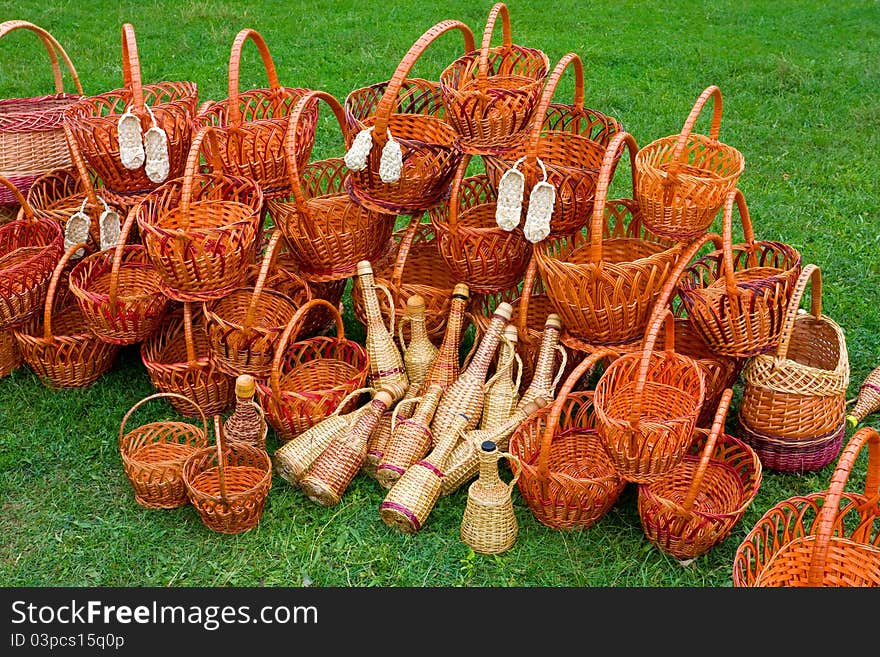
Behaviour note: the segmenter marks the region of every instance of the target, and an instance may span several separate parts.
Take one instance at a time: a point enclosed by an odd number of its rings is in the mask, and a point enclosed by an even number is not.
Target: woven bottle
[[[367,446],[370,435],[375,429],[381,415],[387,411],[394,401],[394,393],[381,388],[367,406],[366,412],[357,419],[348,430],[332,439],[326,448],[311,465],[307,473],[300,481],[300,487],[310,500],[326,507],[337,505],[348,486],[361,467],[366,456]]]
[[[454,416],[446,432],[437,436],[436,445],[427,456],[410,466],[393,485],[380,505],[379,514],[384,523],[405,533],[415,533],[423,527],[440,494],[441,482],[447,461],[459,438],[459,434],[472,422],[467,415],[459,413]]]
[[[880,366],[877,366],[866,378],[860,387],[854,406],[847,416],[847,421],[851,427],[855,427],[866,417],[880,410]]]
[[[470,300],[469,288],[466,284],[460,283],[455,285],[451,297],[448,319],[442,341],[437,354],[427,371],[423,385],[423,390],[427,390],[432,384],[438,384],[445,390],[455,381],[459,374],[460,362],[459,349],[467,310]]]
[[[438,354],[438,349],[429,339],[426,328],[426,303],[423,297],[416,294],[408,297],[406,303],[407,312],[405,319],[410,323],[410,343],[406,344],[403,333],[402,321],[398,328],[400,345],[403,349],[403,359],[410,386],[416,388],[414,395],[419,395],[429,367]]]
[[[467,431],[463,433],[461,441],[457,445],[448,459],[441,486],[441,495],[447,495],[453,493],[478,473],[480,465],[479,454],[479,446],[486,441],[492,441],[500,450],[506,450],[511,436],[525,419],[535,411],[552,402],[552,397],[540,397],[515,409],[509,418],[504,422],[493,428]]]
[[[376,392],[371,388],[355,389],[341,401],[333,413],[324,418],[280,447],[274,454],[275,469],[280,476],[295,486],[299,486],[300,480],[333,439],[345,434],[351,427],[368,409],[370,405],[362,405],[346,413],[342,412],[351,400],[366,392]]]
[[[394,340],[393,333],[395,320],[393,300],[389,291],[383,286],[376,284],[372,267],[369,261],[364,260],[357,263],[358,283],[360,287],[365,311],[365,346],[369,359],[370,373],[369,377],[370,385],[377,389],[384,388],[393,395],[392,403],[403,397],[409,385],[408,378],[402,355]],[[385,326],[377,293],[380,287],[389,298],[388,302],[391,309],[390,327]]]
[[[467,367],[445,391],[433,418],[431,427],[435,437],[445,435],[457,414],[466,415],[469,419],[468,430],[476,428],[482,413],[485,395],[486,374],[497,350],[503,332],[512,315],[512,306],[506,302],[501,302],[494,312],[488,327]]]
[[[480,427],[484,429],[495,427],[507,420],[513,412],[519,401],[519,389],[522,376],[522,362],[516,351],[518,336],[516,325],[508,324],[504,331],[499,350],[496,371],[485,385],[485,397]]]
[[[541,396],[553,399],[556,386],[561,375],[565,368],[565,350],[560,348],[559,341],[562,324],[559,315],[552,313],[547,316],[532,378],[528,387],[520,398],[519,405],[522,406]],[[562,354],[563,361],[554,375],[553,369],[556,361],[557,351]]]
[[[390,488],[410,466],[429,453],[432,443],[431,421],[444,391],[439,384],[433,384],[422,397],[400,401],[393,412],[393,430],[381,463],[377,466],[376,479],[384,488]],[[414,413],[409,417],[400,417],[400,407],[413,406],[417,398],[419,403]]]
[[[511,493],[519,477],[518,459],[509,453],[499,451],[495,443],[491,440],[483,441],[477,453],[479,464],[479,478],[469,486],[467,500],[460,528],[460,539],[476,552],[483,554],[497,554],[505,551],[513,545],[518,533],[518,524],[514,513]],[[507,458],[509,462],[516,465],[516,472],[510,482],[506,483],[500,478],[498,464],[499,458]]]
[[[268,426],[258,405],[254,400],[256,385],[252,375],[243,374],[236,377],[235,388],[236,401],[233,413],[224,421],[224,434],[229,442],[241,442],[249,444],[260,449],[265,449]]]

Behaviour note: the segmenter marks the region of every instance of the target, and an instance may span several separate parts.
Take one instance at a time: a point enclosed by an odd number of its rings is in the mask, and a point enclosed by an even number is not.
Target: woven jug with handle
[[[491,376],[485,387],[485,398],[480,425],[483,429],[495,427],[508,419],[518,404],[519,400],[519,391],[522,374],[522,361],[517,352],[517,327],[510,323],[504,330],[498,356],[498,362],[495,373]]]
[[[518,459],[509,453],[499,451],[495,443],[488,440],[482,443],[478,452],[479,466],[479,478],[469,486],[467,501],[460,528],[460,539],[476,552],[483,554],[495,554],[507,551],[514,543],[518,533],[518,524],[514,513],[511,493],[518,480],[520,471]],[[510,483],[505,483],[499,476],[498,462],[499,458],[507,458],[515,467],[516,471]]]
[[[236,400],[233,412],[225,421],[223,426],[225,435],[229,442],[243,442],[254,446],[260,449],[265,449],[268,426],[261,409],[254,400],[256,386],[253,377],[247,374],[243,374],[236,377],[235,388],[235,394]]]

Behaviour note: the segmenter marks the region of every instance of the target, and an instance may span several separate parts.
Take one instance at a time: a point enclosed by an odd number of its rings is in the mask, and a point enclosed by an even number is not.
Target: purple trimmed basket
[[[738,419],[739,427],[738,437],[756,451],[765,469],[788,473],[799,473],[817,471],[835,461],[839,455],[843,444],[846,428],[845,422],[835,431],[813,438],[792,439],[766,435],[751,429],[740,415]]]

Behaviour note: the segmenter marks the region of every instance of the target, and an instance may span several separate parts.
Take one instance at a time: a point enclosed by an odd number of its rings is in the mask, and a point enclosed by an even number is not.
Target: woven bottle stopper
[[[440,385],[444,390],[450,386],[459,375],[460,362],[459,351],[464,322],[470,300],[469,288],[466,284],[460,283],[454,287],[451,297],[449,314],[443,338],[437,354],[427,371],[423,385],[424,391],[434,384]]]
[[[504,330],[497,360],[496,371],[486,384],[485,391],[485,398],[480,427],[485,429],[497,426],[508,419],[519,402],[519,390],[522,373],[522,362],[516,350],[518,335],[516,325],[509,324]]]
[[[312,464],[307,473],[299,482],[300,487],[310,500],[324,506],[335,506],[362,465],[366,454],[368,441],[382,414],[386,412],[394,400],[393,393],[383,389],[378,391],[367,407],[366,412],[358,418],[346,432],[333,438],[327,447]]]
[[[561,318],[556,313],[552,313],[547,316],[531,382],[519,401],[520,406],[528,403],[539,396],[543,396],[552,399],[560,377],[565,368],[567,358],[565,350],[560,347],[559,340],[562,327]],[[553,370],[555,365],[557,352],[561,354],[563,360],[555,374]]]
[[[479,478],[469,486],[467,501],[460,528],[460,539],[476,552],[483,554],[497,554],[509,549],[514,543],[518,533],[518,526],[514,512],[511,494],[519,475],[519,467],[510,483],[503,482],[499,476],[498,459],[505,457],[518,466],[518,460],[510,454],[500,452],[493,441],[485,440],[478,451],[479,469]]]
[[[860,387],[856,401],[851,411],[847,416],[847,421],[851,427],[855,427],[866,417],[880,410],[880,366],[877,366],[866,378]]]
[[[426,306],[424,298],[419,295],[412,295],[407,298],[406,305],[407,314],[405,318],[410,324],[410,344],[405,344],[402,328],[402,322],[398,330],[400,343],[403,348],[403,358],[410,384],[416,386],[416,395],[420,391],[429,367],[438,354],[438,349],[430,340],[427,333],[425,319]]]
[[[247,374],[237,376],[235,384],[236,401],[234,411],[224,422],[224,434],[229,442],[241,442],[249,444],[260,449],[265,449],[268,426],[259,407],[253,398],[256,391],[256,385],[253,377]]]

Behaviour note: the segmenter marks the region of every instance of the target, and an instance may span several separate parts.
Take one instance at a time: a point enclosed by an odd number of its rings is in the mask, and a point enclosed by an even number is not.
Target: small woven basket
[[[465,54],[475,51],[473,32],[463,22],[448,19],[431,27],[409,49],[390,80],[351,91],[344,102],[349,144],[356,142],[361,135],[369,136],[372,144],[363,161],[353,163],[357,168],[345,184],[348,191],[359,204],[375,211],[402,214],[421,213],[442,201],[462,154],[455,146],[456,130],[446,121],[439,83],[418,78],[407,78],[410,70],[429,45],[444,33],[454,29],[460,30],[464,37]],[[400,148],[399,171],[385,172],[395,145]]]
[[[724,203],[727,195],[735,188],[744,168],[744,157],[737,149],[718,141],[722,113],[722,97],[718,86],[710,86],[704,90],[693,107],[680,133],[653,141],[639,150],[635,163],[638,174],[636,178],[635,197],[643,210],[645,226],[656,234],[675,239],[690,239],[707,230]],[[691,132],[705,104],[710,97],[714,97],[714,110],[709,137]]]
[[[532,119],[546,81],[550,64],[547,55],[542,51],[512,43],[509,12],[505,3],[497,2],[489,13],[479,50],[465,54],[450,64],[439,76],[440,92],[448,121],[457,133],[456,146],[465,153],[478,154],[502,154],[524,137],[531,126]],[[503,40],[500,46],[491,47],[492,37],[500,15]]]
[[[0,99],[0,176],[9,179],[24,196],[37,178],[51,171],[70,166],[70,156],[62,128],[64,110],[82,97],[83,91],[76,71],[66,52],[57,40],[46,30],[27,21],[11,20],[0,23],[0,39],[18,29],[26,29],[39,37],[46,49],[51,63],[56,93],[25,98],[10,98]],[[63,60],[77,93],[66,93],[59,58]],[[7,189],[0,186],[0,206],[18,204],[17,198]]]
[[[660,550],[680,560],[692,559],[705,554],[726,539],[754,500],[762,480],[762,466],[757,454],[749,446],[724,432],[724,422],[732,396],[732,388],[724,391],[717,409],[711,430],[695,429],[696,437],[683,460],[666,477],[638,486],[638,513],[647,539]]]
[[[142,506],[154,509],[171,509],[186,505],[188,501],[187,492],[182,473],[184,463],[188,457],[209,444],[207,421],[200,408],[194,407],[202,421],[201,427],[186,422],[166,420],[157,421],[142,425],[126,433],[125,427],[131,415],[142,405],[154,399],[167,398],[192,404],[191,400],[174,393],[157,393],[142,399],[129,409],[121,421],[119,433],[119,448],[125,472],[134,491],[136,502]]]
[[[854,434],[841,454],[826,491],[786,499],[771,507],[756,524],[736,550],[731,579],[736,587],[880,587],[880,506],[877,502],[880,488],[880,435],[874,428],[864,427]],[[869,450],[864,493],[848,492],[845,488],[859,453],[867,443]]]
[[[184,463],[182,473],[188,499],[197,511],[204,525],[214,531],[226,534],[239,534],[254,528],[260,521],[272,481],[272,466],[270,458],[266,451],[244,443],[234,442],[227,444],[224,438],[220,416],[215,414],[214,419],[216,442],[215,446],[207,446],[191,454]]]
[[[206,125],[216,127],[220,152],[227,173],[257,182],[266,200],[289,193],[290,181],[284,144],[292,108],[307,93],[308,89],[284,87],[280,85],[273,59],[262,35],[253,29],[244,28],[236,36],[232,45],[228,67],[228,98],[217,101],[208,101],[201,106],[194,120],[196,130]],[[250,89],[240,93],[239,84],[242,49],[248,40],[252,41],[259,53],[268,79],[268,87]],[[311,149],[305,146],[312,143],[317,123],[317,107],[312,106],[296,127],[299,132],[298,143],[304,145],[296,155],[300,168],[306,164]]]

